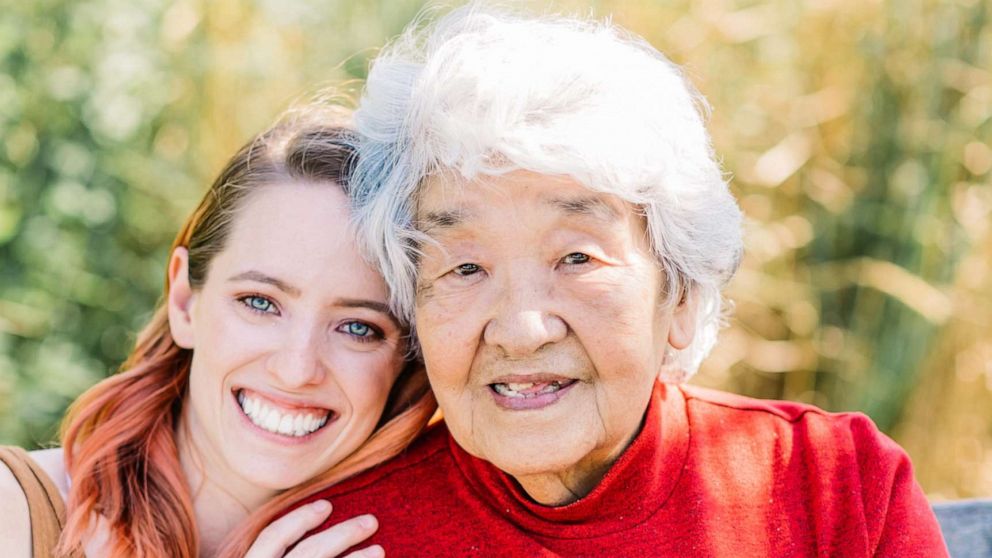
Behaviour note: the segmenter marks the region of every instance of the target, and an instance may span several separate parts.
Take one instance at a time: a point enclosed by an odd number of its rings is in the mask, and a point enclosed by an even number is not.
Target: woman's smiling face
[[[619,198],[593,192],[571,179],[517,171],[468,183],[441,174],[424,184],[417,209],[418,228],[432,240],[425,242],[420,263],[416,313],[418,332],[430,381],[451,433],[463,448],[516,477],[532,497],[544,504],[563,504],[591,488],[638,430],[667,347],[684,348],[693,338],[690,304],[673,308],[663,303],[664,279],[648,243],[642,216]]]
[[[170,325],[176,344],[193,350],[189,387],[182,420],[197,454],[210,470],[228,473],[249,484],[271,490],[281,490],[303,482],[338,463],[368,438],[378,421],[392,385],[403,366],[402,330],[387,309],[387,290],[382,279],[359,255],[349,224],[347,196],[335,185],[291,182],[272,184],[251,193],[236,215],[223,250],[211,262],[203,287],[192,290],[188,284],[186,250],[179,248],[170,263]]]

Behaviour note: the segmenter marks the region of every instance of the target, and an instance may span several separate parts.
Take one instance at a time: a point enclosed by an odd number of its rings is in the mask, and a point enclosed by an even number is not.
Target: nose
[[[484,330],[484,340],[486,344],[499,348],[507,358],[524,358],[532,355],[548,345],[566,338],[568,327],[562,319],[553,309],[553,301],[549,281],[539,271],[535,273],[512,273],[501,281],[501,287],[494,310]]]
[[[267,362],[267,370],[278,381],[278,386],[287,389],[296,389],[322,382],[327,372],[320,356],[320,335],[315,327],[300,327],[288,332],[280,347],[272,353]]]

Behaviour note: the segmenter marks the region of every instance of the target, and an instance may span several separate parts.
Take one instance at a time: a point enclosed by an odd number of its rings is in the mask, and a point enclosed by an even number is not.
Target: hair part
[[[192,350],[180,348],[171,337],[166,306],[170,282],[166,278],[163,298],[120,372],[90,388],[74,402],[63,423],[61,435],[67,471],[73,482],[69,492],[67,521],[58,550],[67,555],[83,545],[97,516],[105,521],[110,533],[109,554],[112,558],[165,556],[196,558],[200,550],[191,493],[179,462],[176,434],[189,381]],[[347,191],[356,150],[349,112],[342,108],[313,103],[288,112],[273,127],[255,137],[230,159],[182,228],[171,247],[189,249],[189,279],[194,290],[206,281],[211,261],[224,249],[236,216],[253,191],[287,181],[326,183]],[[393,456],[420,432],[436,407],[422,368],[411,362],[392,389],[381,421],[367,444],[314,481],[337,480]],[[248,545],[283,506],[278,498],[253,514],[238,536],[249,536]],[[283,498],[303,498],[307,485],[283,492]],[[239,540],[226,546],[238,548]]]
[[[427,26],[415,22],[373,62],[355,122],[363,141],[352,184],[357,210],[356,219],[365,249],[377,259],[389,285],[395,312],[413,323],[418,249],[424,238],[415,230],[414,215],[419,190],[426,178],[437,172],[454,172],[467,182],[476,176],[525,169],[547,175],[569,175],[593,191],[611,194],[636,206],[645,217],[652,248],[665,277],[664,304],[683,304],[687,292],[694,296],[696,331],[692,345],[676,353],[676,381],[690,376],[714,344],[725,307],[720,291],[737,270],[742,253],[741,214],[714,154],[704,121],[707,104],[676,66],[645,41],[611,23],[559,16],[522,15],[474,3],[456,10]]]

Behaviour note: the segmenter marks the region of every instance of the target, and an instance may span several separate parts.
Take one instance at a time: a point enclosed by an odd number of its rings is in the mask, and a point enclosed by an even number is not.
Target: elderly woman
[[[756,400],[682,385],[714,344],[721,314],[721,289],[734,273],[741,255],[741,215],[715,158],[698,109],[703,103],[675,67],[651,46],[609,23],[521,16],[471,6],[447,15],[430,27],[413,27],[373,64],[357,121],[365,141],[354,181],[361,236],[387,277],[395,311],[415,321],[428,376],[445,418],[396,460],[312,497],[330,499],[342,517],[372,511],[382,525],[374,538],[392,556],[946,556],[940,531],[904,452],[860,414],[830,414],[802,404]]]

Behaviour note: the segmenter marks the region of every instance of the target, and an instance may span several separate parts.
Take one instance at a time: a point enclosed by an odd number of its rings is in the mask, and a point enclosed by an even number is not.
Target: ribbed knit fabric
[[[66,509],[61,495],[54,482],[39,464],[33,460],[24,449],[14,446],[0,446],[0,461],[8,467],[25,494],[28,506],[31,527],[32,545],[32,555],[39,558],[53,557],[66,521]],[[63,558],[84,558],[83,551],[77,551]],[[4,554],[0,549],[0,556]]]
[[[831,414],[806,405],[775,401],[761,401],[704,389],[657,384],[640,433],[591,494],[567,506],[548,507],[533,503],[510,476],[461,450],[441,424],[430,429],[405,454],[369,472],[339,484],[309,499],[328,498],[335,508],[325,527],[354,515],[371,512],[379,518],[380,530],[370,541],[383,545],[388,556],[624,556],[707,556],[939,557],[947,554],[936,519],[913,475],[908,456],[861,414]]]

